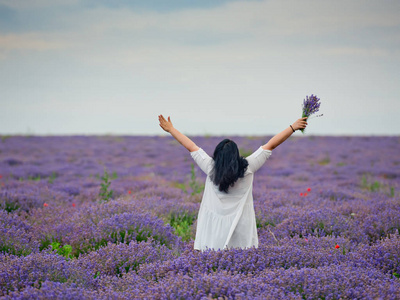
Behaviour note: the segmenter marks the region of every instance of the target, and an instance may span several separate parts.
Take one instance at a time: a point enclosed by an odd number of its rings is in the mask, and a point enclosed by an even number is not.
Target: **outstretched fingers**
[[[173,126],[171,121],[170,118],[171,117],[168,117],[168,121],[166,120],[162,114],[158,116],[160,124],[159,124],[162,129],[168,132],[170,131]]]
[[[164,125],[167,121],[165,119],[163,115],[161,115],[160,114],[159,119],[160,124]]]

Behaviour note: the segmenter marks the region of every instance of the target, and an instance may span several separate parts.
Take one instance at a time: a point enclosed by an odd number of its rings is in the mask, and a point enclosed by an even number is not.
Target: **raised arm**
[[[294,133],[293,130],[295,130],[295,131],[299,129],[306,128],[307,124],[308,124],[306,121],[307,117],[305,117],[295,121],[292,125],[293,129],[289,126],[284,130],[273,137],[264,145],[261,147],[265,150],[272,150],[279,146],[282,143],[289,137]]]
[[[165,131],[169,133],[182,145],[188,150],[191,152],[199,150],[199,147],[191,140],[186,136],[173,127],[173,126],[169,116],[168,118],[168,122],[163,116],[164,115],[159,115],[158,117],[160,124],[159,124],[161,128]]]

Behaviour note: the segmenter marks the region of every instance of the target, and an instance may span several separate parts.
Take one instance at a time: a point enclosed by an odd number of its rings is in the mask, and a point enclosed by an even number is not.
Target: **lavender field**
[[[170,137],[92,136],[51,137],[29,136],[2,136],[0,143],[0,299],[7,299],[321,299],[400,299],[400,137],[323,137],[302,135],[298,133],[274,150],[271,157],[254,177],[254,199],[260,247],[248,249],[212,250],[201,252],[192,249],[205,175],[195,166],[189,152]],[[237,143],[243,156],[248,156],[271,137],[230,137]],[[216,145],[223,137],[193,137],[194,142],[211,155]]]

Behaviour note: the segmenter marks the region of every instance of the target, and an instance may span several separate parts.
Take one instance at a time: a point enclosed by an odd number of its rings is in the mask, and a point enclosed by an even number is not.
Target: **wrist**
[[[294,132],[298,129],[294,129],[293,125],[290,125],[290,127],[294,134]]]

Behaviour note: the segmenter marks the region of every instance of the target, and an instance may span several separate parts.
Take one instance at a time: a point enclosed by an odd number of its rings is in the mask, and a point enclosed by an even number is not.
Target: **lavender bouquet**
[[[306,96],[306,99],[303,100],[302,113],[302,118],[307,117],[319,111],[320,105],[320,99],[315,95],[311,94],[311,96],[310,97]],[[324,115],[322,114],[318,115],[314,117],[319,117]],[[303,134],[305,129],[300,129],[302,132]],[[310,118],[307,118],[307,122],[309,119]]]

